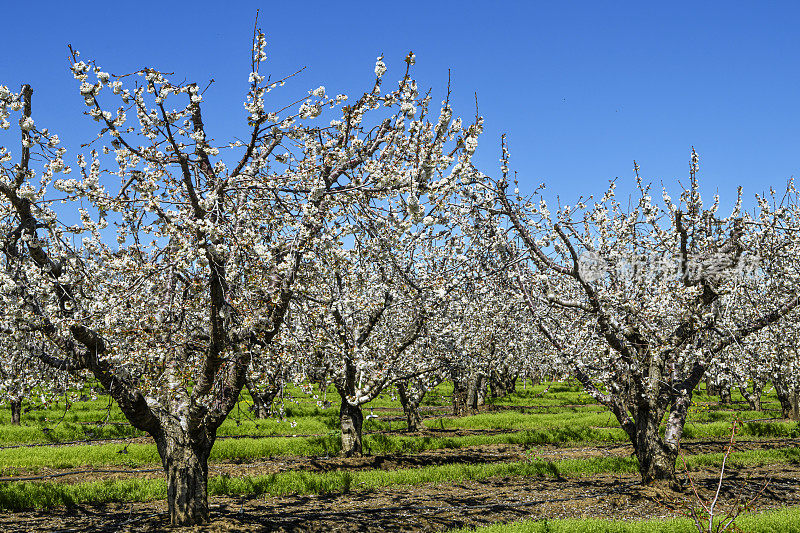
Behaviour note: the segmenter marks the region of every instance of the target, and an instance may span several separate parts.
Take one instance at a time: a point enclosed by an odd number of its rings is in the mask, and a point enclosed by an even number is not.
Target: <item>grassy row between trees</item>
[[[602,428],[568,427],[521,431],[488,435],[442,436],[412,436],[379,434],[367,435],[364,440],[365,449],[372,454],[417,453],[428,450],[457,449],[490,444],[511,444],[528,446],[625,442],[623,431]],[[0,476],[11,476],[21,471],[36,473],[44,468],[55,469],[114,466],[140,467],[159,464],[159,458],[154,444],[125,443],[108,443],[51,447],[25,447],[0,450]],[[214,462],[229,461],[254,461],[284,456],[320,457],[337,455],[340,447],[338,436],[332,433],[322,437],[284,437],[225,439],[219,441],[212,450],[210,460]],[[753,440],[791,435],[796,431],[797,423],[772,424],[766,429],[754,424],[745,425],[740,434]],[[725,437],[730,427],[723,423],[714,423],[692,431],[693,437]]]
[[[426,396],[425,406],[436,409],[432,415],[429,411],[423,425],[432,430],[476,430],[558,432],[568,442],[625,440],[622,432],[611,414],[597,404],[577,386],[558,383],[549,386],[545,384],[521,388],[509,396],[489,401],[499,411],[483,412],[471,416],[449,417],[449,396],[452,392],[452,384],[445,382]],[[71,403],[69,410],[56,406],[31,410],[23,415],[21,426],[10,426],[10,413],[6,406],[0,409],[0,448],[28,444],[50,444],[100,439],[127,439],[144,435],[127,424],[118,408],[102,399]],[[323,403],[323,395],[309,393],[298,387],[288,386],[286,400],[279,405],[280,414],[268,419],[255,419],[249,411],[251,400],[244,391],[238,406],[217,432],[218,437],[325,437],[338,430],[338,395],[329,390],[327,405]],[[705,395],[701,390],[695,397],[684,434],[685,438],[720,437],[725,435],[734,416],[744,420],[759,420],[745,424],[740,435],[751,437],[800,437],[796,423],[761,420],[775,416],[778,404],[774,394],[765,395],[765,412],[743,410],[740,396],[734,392],[735,406],[719,405],[717,397]],[[380,415],[384,419],[366,419],[364,433],[397,432],[405,429],[399,402],[389,391],[368,404],[364,412]],[[388,408],[396,411],[380,411]],[[395,419],[387,420],[393,414]]]
[[[319,473],[296,471],[257,476],[230,477],[226,475],[214,476],[209,479],[209,494],[218,496],[265,495],[273,496],[341,493],[370,490],[393,485],[440,484],[497,477],[549,477],[588,476],[600,474],[632,474],[637,472],[637,458],[616,456],[585,459],[568,459],[553,461],[534,459],[528,461],[504,463],[456,464],[392,470],[340,471]],[[166,484],[164,479],[126,479],[67,484],[53,481],[41,482],[0,482],[0,508],[9,510],[36,509],[113,502],[135,502],[161,499],[166,496]],[[729,468],[783,464],[800,461],[800,448],[765,449],[730,453],[727,463]],[[702,468],[720,468],[723,457],[722,453],[690,455],[686,460],[690,471]]]
[[[447,533],[697,533],[697,528],[689,518],[679,519],[653,520],[616,520],[588,519],[528,520],[505,524],[500,524],[474,529],[460,529],[452,530]],[[735,524],[743,531],[750,533],[800,533],[800,508],[788,508],[738,517]]]

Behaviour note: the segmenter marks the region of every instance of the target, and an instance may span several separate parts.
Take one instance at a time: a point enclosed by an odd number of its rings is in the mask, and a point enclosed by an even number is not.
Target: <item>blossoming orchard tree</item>
[[[531,357],[529,318],[525,302],[504,277],[495,272],[485,272],[481,268],[473,269],[473,276],[463,289],[453,294],[449,312],[453,322],[452,353],[448,356],[443,354],[454,386],[453,401],[453,411],[455,415],[462,415],[483,405],[488,392],[494,397],[504,396],[514,390],[517,377],[521,374],[525,359]]]
[[[483,189],[478,182],[466,183],[462,193],[471,209],[468,217],[459,226],[459,231],[471,245],[469,249],[469,275],[448,300],[447,313],[450,324],[442,329],[438,342],[439,350],[453,382],[453,414],[461,415],[484,404],[487,393],[495,398],[507,395],[515,390],[517,378],[542,365],[548,368],[552,361],[543,358],[540,335],[536,329],[530,327],[530,318],[526,303],[516,286],[513,266],[518,259],[510,252],[507,240],[497,225],[496,215],[488,216],[475,207],[493,202],[493,196]],[[449,342],[444,341],[449,331]]]
[[[800,421],[800,332],[796,321],[797,317],[794,317],[794,321],[786,327],[774,328],[781,333],[774,336],[774,341],[764,351],[771,356],[766,367],[771,369],[770,377],[781,406],[781,414],[783,418]]]
[[[415,298],[402,298],[379,273],[379,267],[362,269],[346,260],[335,265],[325,264],[318,277],[317,290],[305,295],[306,308],[300,313],[304,317],[303,325],[295,330],[297,337],[297,352],[313,353],[326,368],[341,400],[339,416],[341,441],[341,454],[346,457],[362,455],[362,432],[363,420],[362,405],[378,396],[402,368],[404,352],[422,335],[424,328],[424,304]]]
[[[419,416],[413,405],[421,391],[416,386],[413,392],[406,387],[410,381],[416,385],[426,384],[423,377],[437,370],[439,365],[427,349],[430,345],[430,327],[446,304],[448,294],[462,279],[467,258],[462,252],[461,239],[439,224],[452,219],[451,198],[458,174],[446,175],[439,170],[440,179],[413,194],[413,200],[402,196],[384,200],[381,208],[372,209],[351,228],[352,248],[342,248],[318,259],[314,287],[297,297],[304,309],[296,313],[304,323],[296,329],[298,344],[294,351],[314,354],[325,367],[341,399],[340,416],[342,455],[358,457],[362,452],[363,405],[374,399],[391,384],[399,382],[410,426],[415,431]]]
[[[537,327],[559,352],[589,394],[612,411],[633,445],[643,482],[675,482],[675,460],[693,392],[710,364],[719,358],[722,351],[768,325],[780,321],[798,305],[797,292],[775,290],[759,296],[744,289],[746,279],[762,275],[754,259],[769,256],[778,238],[787,257],[797,257],[796,239],[788,229],[797,224],[781,224],[793,216],[789,210],[772,211],[762,202],[755,216],[741,211],[741,194],[729,217],[717,217],[719,202],[704,208],[697,181],[698,159],[693,150],[689,183],[675,204],[665,191],[659,204],[652,199],[650,189],[638,177],[635,197],[629,203],[616,200],[614,183],[599,202],[562,206],[552,214],[542,197],[523,198],[508,191],[507,154],[504,147],[503,177],[488,184],[497,197],[492,211],[507,221],[512,244],[525,252],[526,261],[518,270],[519,286],[528,301]],[[793,268],[785,268],[780,275],[789,284],[797,280]],[[667,425],[664,433],[658,430],[663,421]]]
[[[40,361],[65,372],[89,371],[111,395],[131,424],[154,438],[166,474],[170,522],[176,526],[207,522],[207,461],[218,428],[238,400],[255,347],[269,346],[281,326],[304,260],[329,246],[330,227],[343,222],[348,205],[359,199],[418,191],[432,176],[426,172],[397,172],[411,161],[421,161],[421,170],[441,168],[437,159],[427,166],[427,144],[410,154],[408,145],[421,137],[415,117],[420,102],[409,72],[414,56],[409,54],[405,74],[395,88],[381,90],[386,65],[378,59],[375,81],[360,99],[340,107],[346,96],[328,98],[322,86],[288,107],[282,101],[274,106],[282,112],[267,111],[268,93],[284,81],[268,81],[260,69],[266,57],[264,35],[255,31],[243,140],[224,145],[215,139],[203,119],[204,89],[193,83],[173,83],[162,72],[146,68],[130,75],[114,76],[73,53],[72,71],[89,114],[99,125],[99,134],[72,168],[57,136],[43,127],[34,110],[33,89],[26,84],[18,93],[0,86],[0,124],[5,130],[18,123],[18,149],[4,139],[0,152],[0,222],[3,228],[3,285],[14,288],[3,293],[2,307],[29,330],[45,336],[51,349],[41,352]],[[315,127],[309,122],[331,106],[338,115],[329,123]],[[462,131],[458,142],[468,150],[473,136]]]
[[[780,402],[783,418],[800,419],[798,400],[800,388],[800,373],[798,369],[798,346],[800,342],[800,315],[796,308],[782,320],[770,324],[742,341],[730,345],[720,363],[720,374],[727,375],[729,381],[737,385],[752,409],[760,409],[762,389],[770,380]],[[796,294],[799,263],[796,254],[798,244],[800,223],[797,204],[798,194],[791,180],[784,192],[771,191],[763,197],[759,196],[758,237],[764,252],[760,260],[760,276],[746,280],[740,287],[751,301],[760,301],[766,306],[769,301],[784,297],[788,294]]]
[[[73,379],[67,374],[59,372],[41,361],[38,353],[46,348],[41,338],[19,329],[8,329],[8,322],[3,329],[7,332],[0,336],[0,348],[4,356],[0,360],[0,397],[9,402],[12,425],[20,425],[24,402],[47,405],[63,396],[69,402],[68,392],[82,389],[82,383]]]
[[[420,411],[420,406],[426,394],[435,388],[445,380],[446,376],[441,367],[434,364],[433,369],[422,373],[408,376],[395,382],[399,400],[405,416],[408,432],[419,432],[422,426],[422,415]],[[419,344],[419,352],[429,355],[430,351],[426,350],[427,346],[424,342]],[[432,360],[425,361],[430,364]]]
[[[785,418],[800,421],[800,357],[797,325],[795,321],[787,328],[782,328],[782,333],[770,347],[767,352],[771,357],[769,361],[769,367],[772,371],[770,377],[781,406],[781,416]]]
[[[283,391],[286,384],[295,381],[303,381],[296,376],[303,376],[301,362],[289,356],[280,348],[281,344],[280,339],[274,339],[269,346],[254,346],[245,385],[252,399],[252,411],[256,418],[268,418],[273,412],[273,402]],[[285,334],[286,326],[279,334]]]
[[[467,259],[461,239],[450,230],[453,219],[464,218],[458,204],[461,181],[471,176],[471,161],[481,129],[480,116],[468,127],[452,113],[449,90],[437,113],[431,116],[429,95],[421,96],[413,80],[402,83],[401,113],[392,117],[392,126],[408,132],[406,136],[395,136],[394,143],[369,164],[351,170],[353,183],[395,183],[381,194],[363,194],[362,190],[338,210],[340,218],[329,231],[329,247],[318,255],[304,275],[312,281],[298,291],[291,331],[296,332],[294,354],[308,354],[306,367],[323,366],[341,398],[340,411],[342,454],[346,456],[361,455],[362,405],[378,396],[389,384],[430,371],[432,366],[420,351],[409,349],[426,334],[428,321],[435,314],[451,288],[459,283]],[[318,143],[318,158],[325,160],[332,143]]]
[[[535,365],[538,360],[537,344],[541,341],[538,331],[529,327],[529,313],[524,299],[504,271],[500,270],[498,265],[494,265],[496,274],[487,273],[472,297],[466,320],[462,325],[464,332],[461,337],[462,349],[475,360],[481,362],[490,396],[496,398],[504,396],[515,391],[516,382],[519,376],[524,375],[524,369]]]

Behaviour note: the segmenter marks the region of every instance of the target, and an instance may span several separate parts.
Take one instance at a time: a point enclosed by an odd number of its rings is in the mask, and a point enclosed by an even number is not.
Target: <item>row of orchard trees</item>
[[[748,383],[781,369],[781,387],[793,388],[795,281],[798,212],[793,188],[783,199],[760,198],[754,214],[736,207],[730,217],[718,218],[716,204],[704,209],[692,167],[691,184],[676,201],[653,202],[648,185],[638,182],[639,197],[631,209],[624,209],[611,188],[600,201],[548,210],[544,200],[509,192],[507,155],[499,177],[484,176],[471,162],[483,124],[479,116],[468,124],[453,115],[448,96],[436,110],[411,77],[412,54],[396,86],[386,87],[383,59],[376,62],[374,81],[359,98],[329,97],[321,86],[293,105],[266,106],[271,91],[284,83],[269,81],[260,69],[266,56],[264,35],[255,33],[243,139],[224,144],[215,139],[203,119],[204,94],[195,83],[174,83],[152,68],[117,78],[73,53],[72,71],[89,116],[98,123],[99,135],[73,163],[58,139],[34,113],[33,89],[25,84],[18,93],[0,86],[0,125],[6,132],[0,151],[0,219],[2,230],[3,385],[19,411],[19,399],[31,391],[8,385],[15,380],[43,390],[61,376],[92,377],[113,397],[130,423],[154,438],[167,478],[170,522],[185,525],[208,521],[207,461],[218,430],[246,386],[263,413],[285,381],[331,380],[341,400],[342,453],[361,454],[362,405],[395,384],[411,429],[419,425],[419,404],[425,392],[444,379],[453,379],[455,412],[477,405],[486,387],[496,396],[513,389],[516,375],[543,371],[572,372],[595,398],[615,414],[635,448],[644,481],[674,478],[674,461],[693,390],[709,369],[738,375],[756,368]],[[666,416],[667,434],[657,431]],[[39,383],[18,378],[37,375]]]
[[[0,154],[0,217],[3,237],[2,306],[7,343],[19,336],[42,345],[34,353],[18,344],[23,362],[32,358],[55,371],[92,376],[113,398],[131,424],[154,438],[166,474],[170,520],[175,525],[207,522],[207,461],[218,430],[248,383],[257,394],[261,376],[298,375],[315,364],[325,366],[342,398],[343,442],[347,453],[360,454],[361,406],[394,379],[420,377],[426,353],[413,346],[432,326],[432,317],[463,271],[465,244],[441,225],[466,215],[457,206],[460,185],[470,179],[480,120],[468,125],[452,115],[448,99],[435,111],[409,74],[415,58],[410,53],[398,84],[384,88],[385,63],[376,61],[374,81],[360,98],[328,97],[323,86],[291,106],[267,107],[267,98],[284,81],[270,82],[260,70],[266,57],[264,35],[255,33],[243,139],[225,145],[216,140],[203,119],[204,94],[195,83],[173,83],[161,72],[146,68],[129,76],[113,76],[73,53],[72,72],[90,117],[98,123],[100,134],[74,168],[59,140],[34,114],[33,88],[25,84],[19,92],[0,87],[0,124],[7,131]],[[13,149],[12,133],[21,136]]]

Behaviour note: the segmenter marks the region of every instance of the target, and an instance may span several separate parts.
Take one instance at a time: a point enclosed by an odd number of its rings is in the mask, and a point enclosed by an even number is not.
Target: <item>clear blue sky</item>
[[[359,93],[369,85],[376,55],[385,53],[390,79],[399,73],[407,50],[417,53],[416,79],[440,96],[451,69],[457,114],[472,116],[476,91],[486,125],[477,160],[487,174],[496,172],[501,132],[509,134],[513,165],[527,191],[541,181],[570,204],[579,193],[602,193],[607,180],[619,175],[629,183],[633,158],[640,162],[647,180],[685,178],[691,144],[700,152],[704,190],[731,197],[740,183],[750,195],[771,186],[782,187],[800,168],[800,5],[795,2],[568,2],[440,2],[347,2],[207,1],[190,2],[98,2],[83,6],[66,2],[9,2],[3,6],[4,22],[0,38],[0,83],[15,87],[24,81],[34,85],[36,125],[49,126],[67,140],[84,140],[95,124],[80,115],[84,108],[67,67],[67,43],[115,74],[152,66],[201,83],[213,77],[217,83],[206,97],[207,128],[219,141],[238,131],[249,64],[249,49],[255,9],[261,7],[260,24],[269,37],[270,72],[279,76],[306,65],[307,71],[275,97],[281,102],[324,83],[330,93]]]

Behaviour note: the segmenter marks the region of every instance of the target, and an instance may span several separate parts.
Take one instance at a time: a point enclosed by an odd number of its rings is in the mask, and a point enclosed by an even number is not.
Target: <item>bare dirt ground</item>
[[[600,517],[607,518],[658,518],[677,515],[681,500],[693,497],[690,490],[680,493],[640,486],[635,475],[598,475],[578,478],[492,478],[487,480],[411,486],[394,486],[381,489],[330,495],[266,497],[211,498],[212,524],[187,531],[274,531],[287,532],[364,531],[439,531],[456,527],[485,525],[528,518]],[[383,455],[353,459],[286,457],[264,462],[210,464],[210,474],[253,475],[293,470],[317,471],[408,468],[438,464],[504,462],[524,459],[530,451],[515,445],[487,445],[455,450],[435,450],[409,455]],[[6,512],[0,516],[0,527],[4,532],[35,531],[85,532],[94,531],[160,531],[168,528],[165,501],[127,504],[90,505],[44,511]],[[771,468],[759,467],[726,472],[722,501],[732,501],[740,490],[747,500],[757,494],[767,480],[772,480],[754,506],[761,509],[800,504],[800,465],[788,464]],[[630,447],[624,443],[581,447],[535,446],[536,457],[548,460],[630,454]],[[161,471],[104,473],[98,470],[57,477],[53,480],[73,483],[82,481],[136,476],[160,477]],[[706,440],[684,443],[688,454],[724,451],[727,442]],[[743,441],[736,444],[737,450],[791,446],[798,443],[787,439],[770,441]],[[716,487],[718,472],[708,470],[692,474],[704,494]]]

